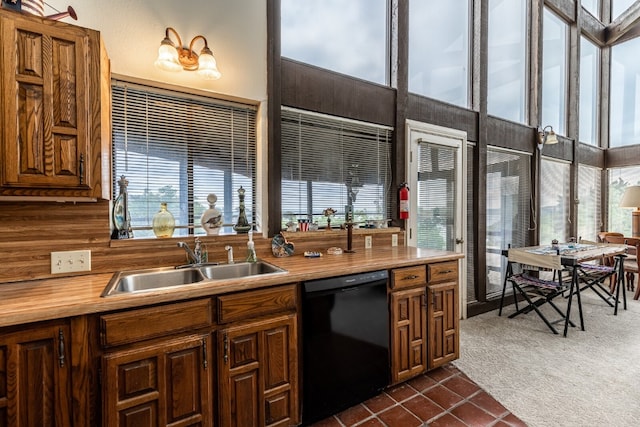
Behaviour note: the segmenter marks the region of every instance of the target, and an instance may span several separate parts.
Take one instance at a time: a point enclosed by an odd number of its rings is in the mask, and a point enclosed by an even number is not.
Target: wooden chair
[[[617,235],[618,233],[615,235],[610,235],[604,236],[604,243],[625,244],[627,245],[627,250],[626,252],[627,256],[624,261],[624,268],[626,281],[628,290],[634,291],[635,274],[638,274],[638,269],[639,263],[637,255],[638,255],[638,248],[640,245],[640,238],[626,237]],[[640,283],[635,293],[634,299],[640,298]]]
[[[609,236],[614,237],[624,237],[624,235],[623,233],[615,232],[600,232],[598,235],[599,242],[603,243],[607,243],[605,239]]]
[[[640,254],[640,238],[635,237],[635,238],[626,238],[627,250],[627,257],[624,262],[624,269],[626,273],[626,278],[628,282],[631,282],[632,286],[634,281],[635,275],[639,273],[640,267],[640,261],[638,258],[638,254]],[[638,300],[640,297],[640,284],[639,282],[634,295],[634,300]]]

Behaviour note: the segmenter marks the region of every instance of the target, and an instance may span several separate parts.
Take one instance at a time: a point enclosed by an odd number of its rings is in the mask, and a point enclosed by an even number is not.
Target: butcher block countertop
[[[407,247],[392,247],[361,250],[355,253],[336,255],[324,255],[318,258],[306,258],[300,253],[287,258],[261,257],[260,259],[287,270],[286,273],[237,279],[210,281],[132,294],[116,295],[105,297],[100,296],[113,274],[109,273],[0,284],[0,327],[109,311],[215,295],[283,284],[383,269],[463,258],[463,254],[436,250]]]

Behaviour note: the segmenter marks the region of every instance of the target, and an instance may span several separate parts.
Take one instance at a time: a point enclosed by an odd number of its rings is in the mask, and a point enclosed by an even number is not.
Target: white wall
[[[227,96],[262,102],[267,99],[266,72],[266,0],[46,0],[45,15],[56,13],[53,8],[64,12],[70,4],[77,13],[78,21],[66,17],[63,21],[100,31],[104,39],[111,62],[112,73],[214,92]],[[153,66],[161,40],[165,37],[165,27],[173,27],[179,34],[185,47],[193,37],[200,34],[206,38],[216,58],[222,76],[218,81],[205,81],[192,72],[168,73]],[[194,48],[198,54],[203,45],[201,41],[197,41]]]

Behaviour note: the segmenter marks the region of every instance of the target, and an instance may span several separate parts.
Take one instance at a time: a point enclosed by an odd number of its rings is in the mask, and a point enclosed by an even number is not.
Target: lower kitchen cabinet
[[[427,315],[429,327],[429,332],[428,369],[433,369],[455,360],[459,357],[459,294],[457,282],[448,282],[446,283],[430,285],[428,288],[428,294]]]
[[[426,371],[427,337],[427,328],[425,307],[426,301],[426,294],[424,286],[414,289],[395,291],[390,294],[391,312],[392,323],[391,327],[392,369],[392,383],[396,384]]]
[[[155,344],[106,354],[103,358],[103,410],[104,426],[115,427],[196,426],[212,426],[211,360],[210,335],[206,333],[164,340]]]
[[[0,426],[52,426],[65,427],[70,426],[72,417],[70,344],[71,340],[69,324],[65,321],[57,321],[0,333]]]
[[[402,382],[423,372],[443,365],[459,357],[459,313],[458,262],[454,260],[401,268],[391,270],[390,291],[389,296],[392,322],[391,329],[391,379],[393,384]]]
[[[300,420],[299,412],[298,359],[297,298],[298,292],[297,285],[291,284],[217,296],[218,338],[217,342],[219,422],[219,427],[276,427],[297,425]]]

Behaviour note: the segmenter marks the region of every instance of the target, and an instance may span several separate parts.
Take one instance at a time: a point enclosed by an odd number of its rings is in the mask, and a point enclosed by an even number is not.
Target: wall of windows
[[[347,1],[335,0],[311,1],[281,0],[281,52],[282,56],[377,83],[384,84],[388,83],[389,56],[388,41],[387,0],[351,0]]]
[[[542,102],[542,122],[544,126],[551,125],[557,134],[566,135],[566,115],[567,71],[567,46],[568,26],[549,9],[545,8],[543,16],[543,53]]]
[[[601,212],[601,179],[602,169],[581,165],[580,164],[578,172],[578,196],[579,200],[578,209],[578,237],[592,241],[597,241],[597,235],[600,230],[602,225]]]
[[[600,1],[598,0],[580,0],[581,2],[582,7],[584,8],[595,17],[598,18],[600,17],[599,7],[600,5]]]
[[[598,134],[599,100],[600,76],[599,70],[600,66],[600,49],[583,36],[580,38],[580,77],[579,122],[579,130],[580,142],[598,146],[599,142]]]
[[[570,164],[565,162],[558,161],[547,158],[543,158],[541,162],[540,171],[540,176],[539,217],[537,222],[541,244],[550,244],[552,240],[556,239],[561,242],[566,242],[571,237],[578,237],[570,235],[570,195],[569,191],[570,187]]]
[[[502,290],[502,281],[506,266],[506,260],[501,255],[501,250],[510,247],[520,247],[528,245],[528,231],[530,222],[530,171],[531,155],[493,148],[488,148],[487,153],[487,174],[486,181],[487,203],[486,215],[487,221],[486,253],[487,269],[487,296],[498,293]]]
[[[634,185],[640,185],[640,166],[635,167],[609,169],[609,175],[608,198],[608,231],[613,231],[620,232],[627,236],[631,236],[631,213],[632,209],[626,208],[622,208],[619,206],[626,187]]]
[[[489,114],[520,123],[526,123],[526,107],[528,86],[527,75],[527,57],[528,53],[527,30],[527,0],[489,0],[488,51],[488,82],[487,107]]]
[[[640,144],[640,54],[640,37],[611,47],[611,78],[610,101],[611,105],[610,118],[610,146],[613,147]]]
[[[469,100],[468,96],[470,75],[469,60],[470,0],[433,1],[413,0],[409,5],[409,91],[468,108]]]

